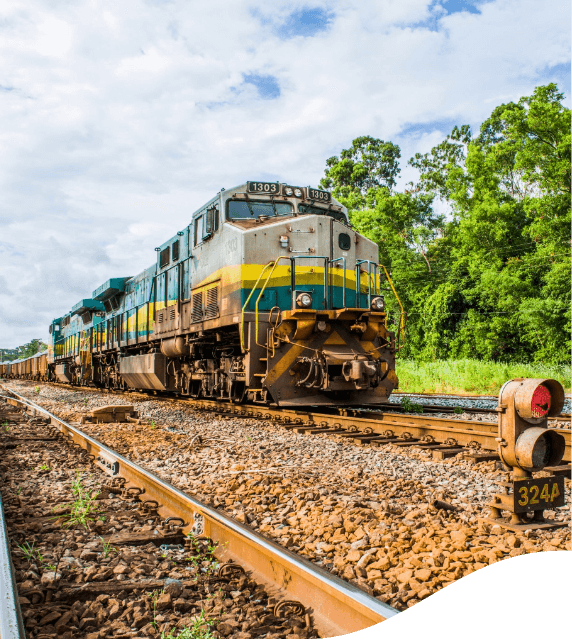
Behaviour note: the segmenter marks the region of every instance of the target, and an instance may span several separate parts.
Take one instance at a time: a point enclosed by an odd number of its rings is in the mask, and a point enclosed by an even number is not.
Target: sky
[[[134,276],[157,259],[154,249],[190,222],[190,214],[219,191],[250,180],[269,180],[317,186],[323,176],[326,159],[349,147],[356,136],[368,135],[397,143],[402,149],[400,189],[416,175],[406,161],[417,152],[426,153],[456,125],[470,124],[475,131],[497,105],[531,94],[536,86],[556,81],[570,107],[570,6],[568,0],[360,0],[273,0],[169,0],[25,0],[3,0],[0,13],[0,348],[13,348],[35,338],[48,339],[48,325],[110,277]]]

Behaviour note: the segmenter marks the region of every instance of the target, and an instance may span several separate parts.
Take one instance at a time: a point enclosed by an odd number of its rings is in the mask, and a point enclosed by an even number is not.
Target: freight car
[[[388,330],[381,284],[389,275],[378,264],[378,246],[351,228],[346,209],[326,191],[277,183],[251,181],[228,190],[223,190],[192,214],[189,225],[156,248],[156,263],[134,277],[113,277],[51,324],[46,376],[64,382],[110,388],[152,389],[187,396],[292,406],[313,405],[374,405],[385,401],[398,382],[395,373],[396,336]]]

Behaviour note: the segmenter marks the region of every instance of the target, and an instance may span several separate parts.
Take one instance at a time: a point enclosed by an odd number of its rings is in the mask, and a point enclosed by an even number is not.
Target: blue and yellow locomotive
[[[351,229],[346,209],[325,191],[270,182],[250,182],[220,192],[192,215],[190,224],[157,248],[157,262],[137,276],[112,278],[74,306],[69,313],[51,322],[47,375],[58,381],[112,388],[149,389],[172,392],[184,396],[268,403],[282,406],[325,405],[374,405],[385,401],[398,382],[395,373],[395,337],[387,327],[377,245]]]

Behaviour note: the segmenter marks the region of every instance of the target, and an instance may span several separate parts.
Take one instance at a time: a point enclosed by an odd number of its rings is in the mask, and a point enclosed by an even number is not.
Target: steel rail
[[[4,512],[1,491],[0,494],[0,638],[3,640],[25,638],[25,630],[21,614],[13,564],[11,558],[9,537]]]
[[[453,438],[461,447],[477,444],[483,449],[490,451],[498,451],[498,422],[442,418],[423,415],[406,415],[365,410],[344,409],[341,415],[316,411],[281,408],[243,406],[209,400],[178,400],[187,404],[218,413],[247,417],[280,421],[286,428],[304,427],[340,429],[356,432],[356,437],[367,434],[383,436],[389,429],[398,437],[408,433],[416,440],[429,435],[442,442]],[[565,439],[565,450],[563,462],[568,464],[571,460],[571,432],[567,429],[556,429]]]
[[[313,617],[315,626],[322,637],[330,637],[358,631],[396,615],[398,611],[351,584],[344,581],[266,538],[247,526],[202,503],[112,450],[100,442],[28,399],[12,391],[8,391],[7,403],[22,405],[49,418],[51,424],[70,440],[83,448],[95,458],[94,463],[109,474],[126,478],[126,487],[134,486],[144,489],[146,499],[156,500],[160,506],[158,511],[162,517],[176,516],[185,519],[184,531],[207,536],[218,543],[217,557],[222,561],[234,558],[276,597],[299,601],[308,608]]]
[[[133,397],[179,403],[220,414],[271,420],[275,420],[287,428],[306,427],[340,429],[356,432],[356,437],[367,434],[383,436],[385,431],[392,430],[397,438],[407,433],[415,439],[431,436],[442,443],[451,438],[461,447],[477,445],[484,450],[493,452],[498,450],[498,423],[494,422],[436,417],[429,415],[418,415],[376,411],[372,409],[333,408],[329,413],[323,408],[316,410],[276,407],[265,407],[258,405],[241,405],[215,400],[188,398],[176,398],[157,395],[153,396],[133,391],[119,393]],[[571,429],[556,429],[565,439],[565,450],[562,463],[572,462],[571,437]],[[85,388],[55,383],[47,383],[67,388],[98,391],[90,387]]]

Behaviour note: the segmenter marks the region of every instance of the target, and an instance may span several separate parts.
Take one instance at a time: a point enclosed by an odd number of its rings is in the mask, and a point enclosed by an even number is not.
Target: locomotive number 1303
[[[331,201],[331,194],[328,192],[315,189],[308,187],[308,198],[310,199],[328,203]]]
[[[257,182],[248,182],[248,191],[251,192],[261,193],[278,194],[279,192],[279,183]]]

